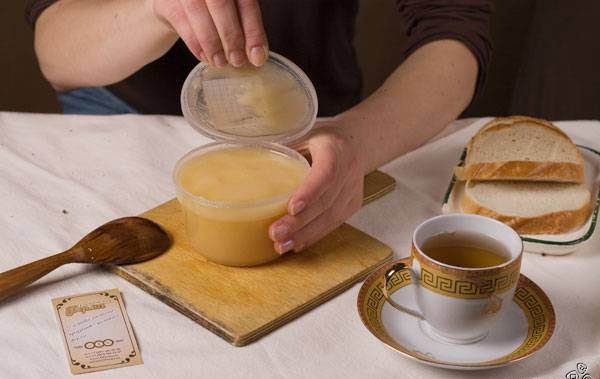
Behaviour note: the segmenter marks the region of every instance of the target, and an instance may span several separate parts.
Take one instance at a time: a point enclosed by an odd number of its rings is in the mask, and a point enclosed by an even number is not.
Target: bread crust
[[[583,159],[578,149],[576,151],[579,163],[563,162],[510,161],[502,162],[489,162],[469,163],[469,152],[479,136],[488,131],[509,127],[521,122],[528,122],[546,127],[573,144],[570,138],[561,130],[547,121],[526,116],[512,116],[494,119],[483,126],[469,141],[467,145],[467,156],[464,166],[455,167],[455,175],[461,180],[513,180],[546,181],[583,183],[585,179],[583,163]]]
[[[497,180],[511,180],[546,181],[576,183],[584,183],[585,177],[583,165],[574,163],[521,161],[509,161],[507,162],[492,162],[478,163],[455,167],[454,172],[456,176],[459,180],[478,180],[482,181]]]
[[[475,135],[471,140],[472,140],[479,134],[485,131],[492,129],[500,129],[505,127],[509,127],[517,123],[527,122],[544,126],[559,134],[563,137],[571,141],[570,137],[559,128],[553,124],[548,121],[541,119],[531,117],[527,116],[517,115],[513,115],[515,116],[499,117],[494,119],[485,124]]]
[[[558,212],[553,212],[534,217],[527,217],[504,215],[499,213],[480,204],[468,194],[465,186],[465,191],[460,204],[462,213],[469,213],[481,215],[493,218],[506,224],[511,227],[520,234],[561,234],[571,231],[584,224],[588,219],[593,208],[593,203],[591,199],[585,205],[578,209]]]

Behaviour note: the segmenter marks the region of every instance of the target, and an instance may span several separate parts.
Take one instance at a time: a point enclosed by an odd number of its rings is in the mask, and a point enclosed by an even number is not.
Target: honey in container
[[[268,235],[268,226],[286,213],[289,199],[308,173],[309,166],[305,158],[295,151],[282,145],[306,134],[314,123],[317,111],[317,101],[315,91],[310,81],[302,71],[290,61],[272,52],[269,59],[261,68],[248,67],[237,69],[229,67],[218,69],[201,63],[189,74],[182,91],[182,107],[185,118],[201,133],[219,141],[193,150],[180,159],[175,168],[173,176],[179,201],[185,214],[186,234],[191,245],[199,254],[216,263],[232,266],[250,266],[269,262],[279,257]]]

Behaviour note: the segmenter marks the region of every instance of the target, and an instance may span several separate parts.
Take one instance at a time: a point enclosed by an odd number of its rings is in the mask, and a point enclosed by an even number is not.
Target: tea
[[[453,213],[434,217],[423,222],[415,230],[412,237],[414,258],[408,265],[392,264],[385,274],[384,297],[395,308],[424,321],[420,326],[423,332],[432,338],[450,344],[468,344],[477,342],[486,337],[496,321],[508,310],[518,282],[520,270],[523,246],[520,236],[510,227],[491,218],[470,214]],[[387,291],[396,272],[403,271],[413,277],[418,289],[414,294],[416,307],[391,302]]]
[[[422,247],[422,251],[428,256],[437,261],[448,265],[467,268],[483,268],[501,265],[509,260],[509,254],[501,243],[495,239],[482,234],[463,232],[456,232],[452,233],[444,233],[436,235],[426,240]]]

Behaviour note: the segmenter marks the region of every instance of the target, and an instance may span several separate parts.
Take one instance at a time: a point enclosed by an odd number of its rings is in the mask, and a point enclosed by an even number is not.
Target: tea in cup
[[[420,325],[424,332],[434,338],[445,342],[462,344],[473,343],[483,339],[510,304],[519,278],[523,246],[520,236],[511,228],[496,220],[478,215],[450,214],[435,217],[425,221],[414,230],[412,241],[412,262],[409,267],[400,262],[385,273],[386,283],[384,293],[388,302],[397,309],[420,319]],[[396,273],[407,272],[415,289],[417,308],[413,309],[397,303],[387,293],[388,285]]]

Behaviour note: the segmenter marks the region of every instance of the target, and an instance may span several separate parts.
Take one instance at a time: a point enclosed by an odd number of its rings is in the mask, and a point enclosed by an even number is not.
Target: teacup
[[[449,343],[465,344],[477,342],[486,336],[496,321],[506,310],[512,299],[519,278],[523,247],[521,238],[513,229],[496,220],[478,215],[450,214],[434,217],[423,222],[414,231],[412,241],[412,263],[410,268],[399,262],[385,273],[386,283],[384,291],[386,299],[395,308],[421,320],[420,325],[424,332],[434,338]],[[423,244],[429,239],[437,235],[455,232],[464,232],[475,233],[490,237],[499,242],[508,256],[505,262],[496,266],[481,268],[469,268],[453,266],[434,260],[423,251]],[[417,310],[396,303],[387,292],[393,278],[404,273],[408,274],[415,289]]]

